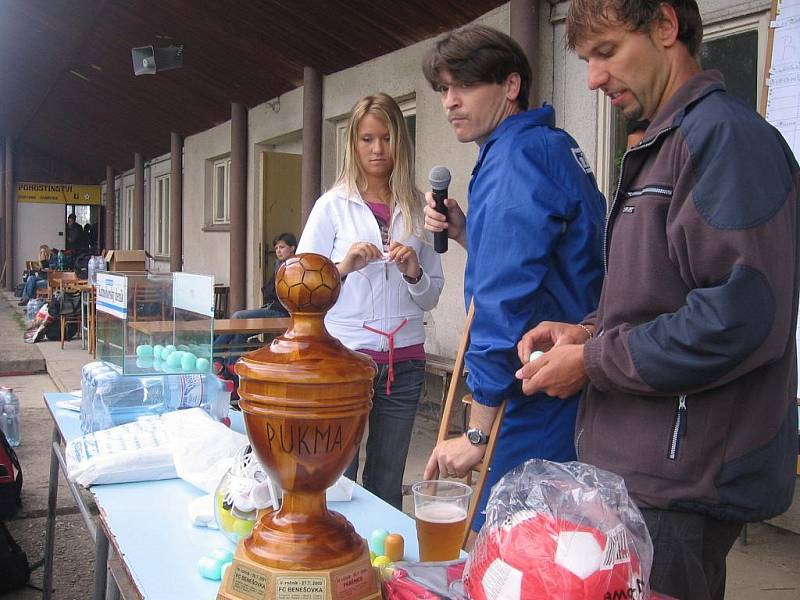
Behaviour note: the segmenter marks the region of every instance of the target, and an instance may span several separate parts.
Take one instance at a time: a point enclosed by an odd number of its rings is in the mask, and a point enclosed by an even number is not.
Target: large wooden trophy
[[[340,277],[333,263],[319,254],[301,254],[287,260],[276,275],[278,297],[292,315],[291,329],[267,346],[246,355],[235,366],[240,379],[240,402],[250,442],[259,461],[284,491],[280,510],[262,515],[249,537],[239,542],[234,559],[221,584],[217,600],[359,600],[380,598],[380,592],[366,543],[341,514],[327,510],[325,492],[338,479],[358,451],[371,405],[372,381],[377,371],[374,362],[364,355],[348,350],[325,330],[324,315],[336,302],[340,289]]]

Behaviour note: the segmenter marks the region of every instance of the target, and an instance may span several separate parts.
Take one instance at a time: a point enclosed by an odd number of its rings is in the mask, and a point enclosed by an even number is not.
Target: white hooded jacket
[[[444,283],[440,257],[433,249],[431,235],[427,231],[416,232],[407,239],[403,239],[404,222],[399,207],[395,207],[391,225],[391,240],[414,248],[423,271],[422,277],[418,283],[410,284],[405,280],[395,264],[375,261],[346,276],[337,303],[327,314],[325,321],[328,331],[351,350],[366,349],[377,351],[388,351],[388,337],[366,330],[364,325],[387,333],[397,328],[405,318],[408,322],[394,335],[395,349],[424,343],[423,314],[436,306]],[[369,242],[382,249],[380,228],[374,215],[357,190],[348,195],[345,187],[340,185],[331,189],[317,200],[310,214],[297,248],[298,253],[316,253],[328,257],[335,263],[341,262],[355,242]]]

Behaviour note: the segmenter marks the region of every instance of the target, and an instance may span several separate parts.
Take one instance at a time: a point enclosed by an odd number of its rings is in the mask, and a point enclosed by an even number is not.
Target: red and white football
[[[646,587],[642,577],[639,558],[626,528],[620,523],[606,531],[532,511],[519,511],[509,516],[499,527],[484,528],[467,562],[464,581],[468,593],[473,600],[550,600],[556,598],[563,600],[639,600],[644,598]]]

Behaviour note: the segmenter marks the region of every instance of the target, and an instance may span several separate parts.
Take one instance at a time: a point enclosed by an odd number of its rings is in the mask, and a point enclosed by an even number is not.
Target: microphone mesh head
[[[444,190],[448,188],[451,180],[451,175],[449,169],[446,167],[437,165],[432,168],[429,174],[429,182],[432,189],[440,190]]]

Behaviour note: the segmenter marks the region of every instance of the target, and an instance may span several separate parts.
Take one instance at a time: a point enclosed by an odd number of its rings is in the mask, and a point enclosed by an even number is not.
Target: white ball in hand
[[[532,362],[540,357],[545,353],[537,350],[532,352],[529,359],[529,362]]]

